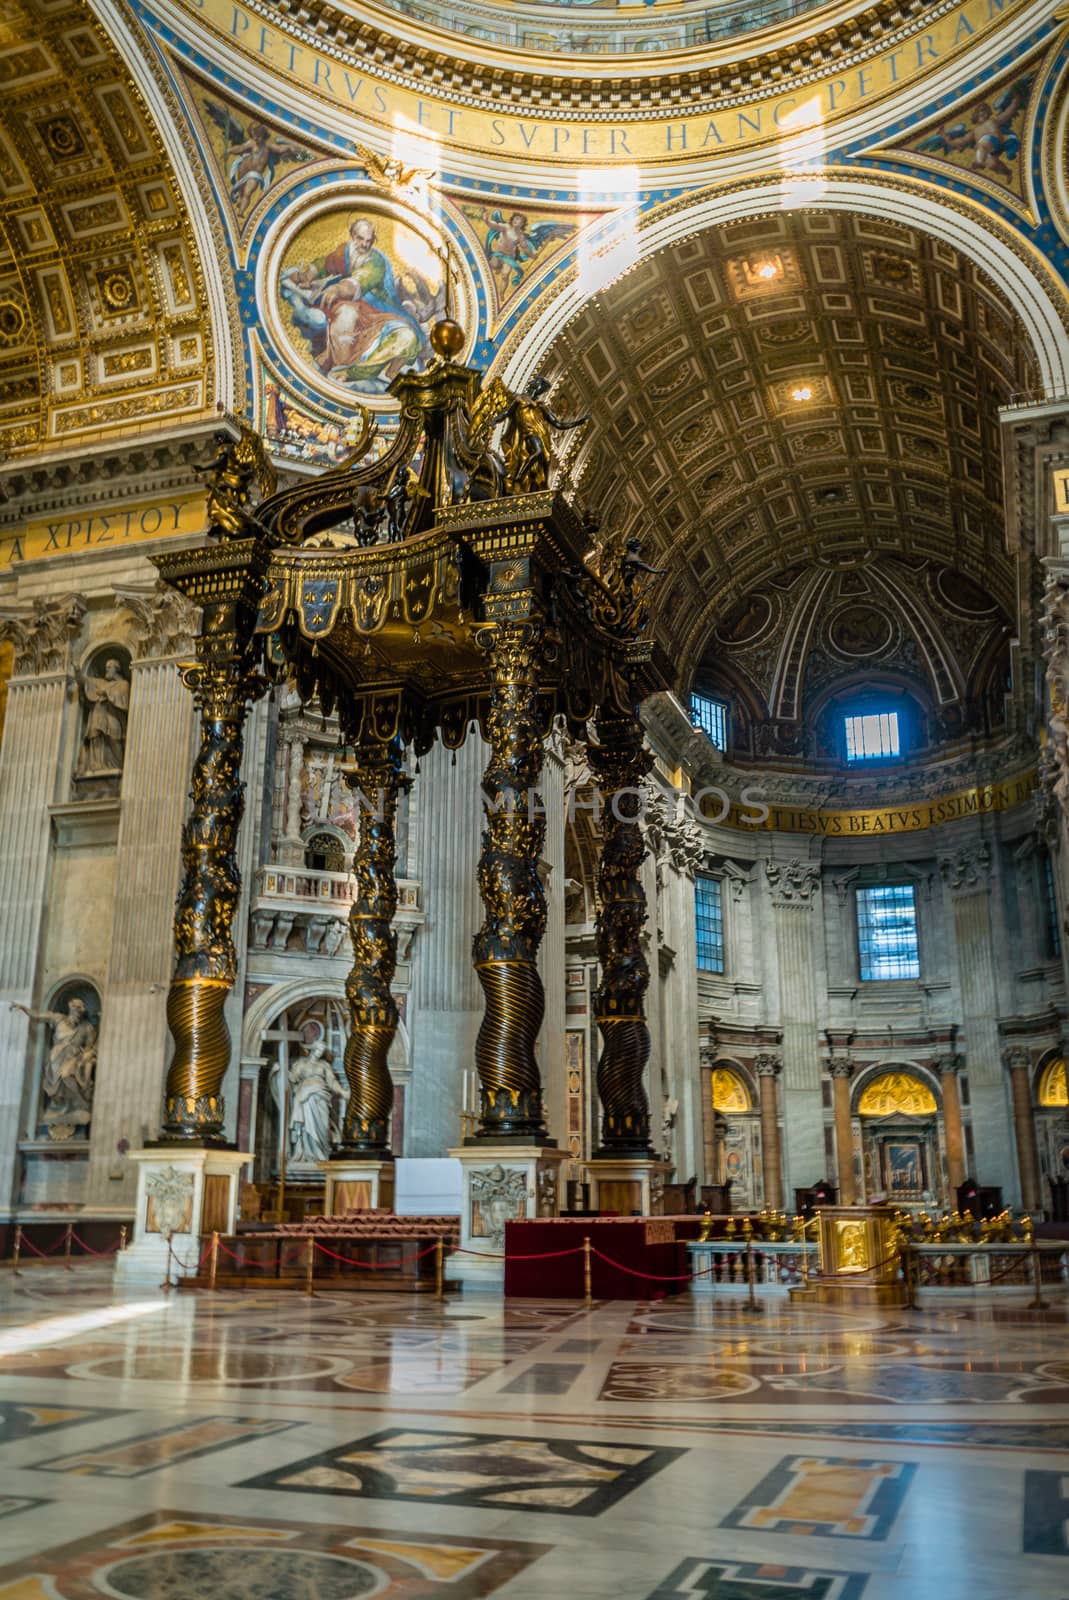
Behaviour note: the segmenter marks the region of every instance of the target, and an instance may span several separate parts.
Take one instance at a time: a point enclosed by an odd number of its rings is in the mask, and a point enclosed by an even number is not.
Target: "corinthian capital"
[[[939,859],[939,869],[944,882],[951,891],[961,891],[986,887],[990,877],[992,862],[991,849],[984,840],[975,844],[963,846]]]
[[[27,611],[12,611],[0,618],[0,639],[11,639],[15,648],[14,677],[26,677],[61,672],[66,668],[70,641],[79,632],[87,603],[81,595],[69,594],[53,599],[36,599]]]
[[[808,905],[821,888],[821,873],[819,865],[795,858],[785,864],[774,860],[765,862],[765,872],[774,904],[789,905]]]
[[[759,1077],[774,1076],[778,1075],[782,1069],[782,1058],[779,1054],[768,1052],[757,1055],[754,1059],[754,1069]]]
[[[183,594],[160,583],[153,589],[116,589],[116,604],[124,607],[133,615],[135,638],[134,655],[140,659],[166,658],[191,654],[200,626],[199,608]]]
[[[1030,1070],[1032,1063],[1031,1051],[1019,1046],[1005,1048],[1002,1053],[1003,1066],[1010,1072],[1016,1070]]]
[[[850,1079],[856,1069],[856,1062],[850,1057],[833,1057],[828,1064],[829,1074],[834,1078]]]
[[[937,1069],[942,1076],[954,1076],[961,1072],[964,1066],[964,1058],[960,1053],[952,1052],[940,1056],[937,1061]]]

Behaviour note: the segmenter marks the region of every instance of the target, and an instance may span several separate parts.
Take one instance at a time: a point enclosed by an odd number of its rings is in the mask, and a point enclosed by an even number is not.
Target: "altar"
[[[591,1293],[597,1299],[643,1299],[655,1294],[676,1294],[690,1287],[686,1241],[697,1237],[702,1223],[699,1217],[653,1217],[623,1218],[593,1217],[545,1219],[510,1222],[505,1225],[505,1271],[504,1290],[506,1297],[582,1298],[584,1294],[584,1239],[589,1238],[591,1246]]]

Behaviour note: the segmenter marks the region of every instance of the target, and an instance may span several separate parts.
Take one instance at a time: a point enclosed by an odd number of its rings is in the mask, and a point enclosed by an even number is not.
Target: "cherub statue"
[[[548,488],[552,451],[552,430],[564,431],[576,428],[588,420],[587,414],[571,419],[560,419],[542,398],[550,388],[548,380],[537,376],[529,382],[521,394],[507,394],[506,402],[491,420],[491,426],[503,420],[506,424],[502,440],[506,493],[517,494],[534,492]]]
[[[196,469],[207,481],[207,508],[210,532],[221,538],[247,538],[256,532],[257,524],[251,509],[252,490],[255,483],[261,496],[272,495],[277,485],[276,473],[264,450],[260,436],[242,422],[237,440],[220,430],[215,439],[215,455]]]

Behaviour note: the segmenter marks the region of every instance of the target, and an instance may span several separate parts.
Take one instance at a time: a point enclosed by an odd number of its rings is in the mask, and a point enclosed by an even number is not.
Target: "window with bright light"
[[[691,717],[692,723],[706,733],[713,745],[719,750],[726,751],[728,706],[725,701],[694,693],[691,696]]]
[[[724,972],[724,934],[722,900],[722,886],[720,880],[699,875],[695,880],[697,966],[699,970],[720,973]]]
[[[899,715],[897,711],[875,711],[848,715],[844,718],[846,746],[846,758],[849,763],[893,759],[901,754]]]
[[[915,896],[913,885],[899,883],[859,888],[856,895],[860,975],[862,981],[881,981],[920,978],[920,964]]]

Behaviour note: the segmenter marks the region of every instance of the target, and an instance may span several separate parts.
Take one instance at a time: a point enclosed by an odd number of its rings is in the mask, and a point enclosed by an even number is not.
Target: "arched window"
[[[305,841],[305,866],[314,871],[346,872],[347,868],[347,841],[338,833],[321,829],[310,834]]]
[[[904,696],[889,689],[885,691],[870,691],[841,702],[842,720],[842,751],[847,764],[853,766],[864,763],[897,761],[905,757],[915,740],[908,702]]]
[[[690,700],[691,720],[694,726],[704,731],[716,749],[723,751],[727,750],[729,723],[729,706],[727,701],[719,697],[696,693],[691,694]]]

